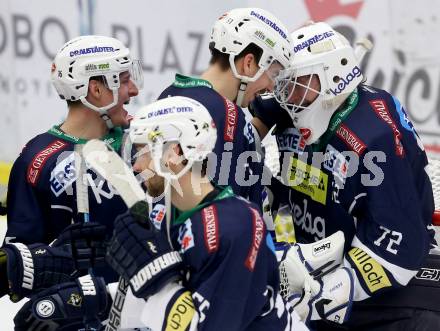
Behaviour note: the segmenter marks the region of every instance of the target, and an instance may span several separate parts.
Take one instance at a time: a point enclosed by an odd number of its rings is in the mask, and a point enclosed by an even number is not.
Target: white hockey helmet
[[[52,64],[51,73],[51,79],[59,96],[63,99],[70,101],[76,101],[80,100],[85,106],[100,113],[106,121],[107,125],[111,127],[111,121],[108,120],[107,111],[118,103],[118,90],[120,86],[119,74],[123,72],[129,71],[131,75],[131,79],[138,89],[143,88],[143,74],[140,62],[131,58],[130,51],[118,40],[114,38],[103,36],[89,35],[75,38],[64,44],[57,54]],[[113,92],[113,101],[109,104],[103,107],[98,107],[90,103],[86,99],[88,92],[88,88],[90,77],[101,76],[105,77],[106,86]]]
[[[187,97],[175,96],[159,100],[138,110],[130,124],[129,135],[132,144],[137,144],[148,145],[148,149],[151,153],[156,172],[161,176],[170,179],[177,179],[191,168],[194,162],[203,161],[214,148],[217,137],[217,131],[213,120],[209,112],[200,102]],[[168,142],[180,144],[183,153],[183,157],[187,160],[187,164],[178,174],[174,174],[166,170],[161,163],[164,151],[163,148]]]
[[[291,34],[294,47],[294,53],[290,68],[283,70],[277,78],[274,94],[281,106],[287,110],[292,119],[294,124],[303,134],[307,144],[311,144],[317,141],[327,129],[332,115],[363,80],[363,76],[353,48],[345,37],[323,22],[310,24],[295,31]],[[292,103],[291,99],[296,89],[303,89],[305,95],[300,102]],[[318,93],[318,97],[309,105],[304,105],[305,97],[309,90]],[[312,75],[318,76],[321,88],[319,92],[310,87]],[[299,82],[298,77],[309,76],[307,85]]]
[[[235,77],[239,79],[244,83],[255,81],[266,71],[270,68],[271,64],[277,61],[283,68],[287,68],[290,64],[292,44],[288,31],[284,24],[268,11],[257,8],[237,8],[226,13],[217,20],[212,29],[210,40],[210,48],[214,48],[222,53],[229,54],[229,61],[231,69]],[[258,64],[260,69],[253,77],[243,76],[238,73],[235,64],[235,57],[238,55],[250,44],[254,44],[261,48],[262,54]],[[237,105],[241,103],[240,96],[240,92],[237,98]],[[274,77],[278,74],[278,70],[274,73]]]

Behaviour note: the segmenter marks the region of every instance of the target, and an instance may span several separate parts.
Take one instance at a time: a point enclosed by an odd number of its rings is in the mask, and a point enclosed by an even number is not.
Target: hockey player
[[[137,93],[142,84],[142,72],[139,63],[131,58],[130,51],[117,39],[101,36],[81,36],[68,42],[59,50],[52,64],[51,73],[52,82],[61,98],[66,100],[69,108],[67,117],[64,122],[37,136],[28,142],[13,166],[9,179],[7,203],[8,207],[8,221],[5,243],[18,242],[27,245],[35,243],[43,243],[47,244],[55,239],[61,231],[73,222],[82,222],[83,218],[77,213],[76,188],[75,182],[78,178],[74,159],[80,160],[74,150],[76,145],[85,143],[88,139],[100,138],[112,145],[115,150],[119,149],[123,133],[121,127],[128,126],[127,112],[124,107]],[[104,179],[87,170],[90,219],[106,226],[108,235],[112,233],[114,216],[126,210],[125,204],[107,185]],[[94,275],[105,277],[107,281],[115,281],[117,276],[109,266],[94,269]]]
[[[230,185],[235,193],[247,198],[261,206],[262,177],[263,173],[261,153],[255,152],[260,150],[260,140],[241,107],[245,107],[260,93],[273,90],[274,80],[280,69],[288,67],[292,45],[286,27],[269,12],[258,8],[237,8],[226,13],[217,20],[212,29],[209,46],[211,57],[208,69],[198,79],[177,74],[173,83],[161,93],[159,99],[177,95],[190,97],[199,101],[208,109],[217,127],[219,134],[208,173],[220,185]]]
[[[83,144],[89,139],[102,138],[118,150],[121,144],[122,132],[121,127],[128,126],[127,113],[123,106],[139,93],[135,81],[141,72],[137,62],[131,59],[129,50],[114,38],[98,36],[82,36],[67,42],[57,54],[52,65],[52,81],[60,97],[67,101],[69,109],[67,117],[64,122],[37,136],[28,142],[13,166],[8,187],[8,226],[5,242],[15,241],[27,244],[39,242],[48,243],[55,239],[62,229],[78,219],[74,184],[76,180],[74,145]],[[104,180],[94,175],[89,180],[90,219],[106,223],[111,234],[112,228],[111,216],[123,212],[125,208],[122,200],[109,190]]]
[[[156,195],[164,190],[169,193],[174,209],[169,240],[165,232],[157,230],[153,222],[146,224],[138,224],[130,213],[122,214],[115,222],[115,228],[107,253],[107,260],[114,269],[129,282],[132,293],[141,300],[135,302],[129,291],[122,313],[121,330],[138,327],[142,330],[289,330],[307,330],[295,314],[289,314],[278,292],[279,280],[277,262],[264,224],[256,205],[234,195],[230,187],[213,186],[205,177],[206,158],[215,146],[217,132],[210,114],[202,104],[189,98],[177,96],[158,101],[139,110],[130,125],[130,137],[138,152],[134,170],[138,172],[149,171],[150,175],[145,184],[149,192]],[[35,301],[34,308],[44,301],[52,303],[56,312],[64,312],[60,305],[68,306],[63,292],[57,292]],[[42,319],[44,314],[34,312]]]
[[[265,125],[264,131],[276,124],[275,135],[280,153],[280,166],[279,181],[273,180],[271,188],[278,203],[290,205],[298,243],[287,252],[283,263],[292,294],[302,294],[295,307],[303,319],[322,320],[316,324],[318,330],[341,329],[337,324],[332,326],[322,321],[343,323],[342,329],[365,330],[386,330],[419,329],[434,330],[440,327],[438,301],[430,300],[435,283],[419,273],[419,280],[411,281],[426,259],[432,243],[431,221],[434,208],[431,185],[425,169],[427,160],[422,143],[398,99],[385,91],[363,84],[363,75],[353,49],[345,38],[325,23],[315,23],[292,32],[294,54],[291,68],[282,72],[275,88],[275,98],[260,98],[253,103],[252,107],[260,122]],[[346,237],[342,256],[323,261],[321,256],[343,238],[333,241],[327,238],[341,230]],[[343,295],[334,296],[334,290],[344,288]],[[425,279],[423,286],[416,286],[420,279]],[[342,262],[335,271],[334,268],[338,259]]]

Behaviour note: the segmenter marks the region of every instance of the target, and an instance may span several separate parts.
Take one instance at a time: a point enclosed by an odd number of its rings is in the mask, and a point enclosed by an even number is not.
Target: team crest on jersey
[[[218,250],[219,244],[219,236],[218,219],[217,210],[215,205],[211,205],[201,210],[202,217],[202,221],[204,229],[204,233],[205,245],[209,253],[212,253]]]
[[[289,165],[290,172],[288,180],[288,184],[291,188],[308,196],[312,199],[324,205],[326,204],[326,200],[328,183],[328,175],[319,169],[300,160],[298,158],[292,157]]]
[[[184,253],[195,245],[193,232],[192,231],[192,224],[191,219],[188,219],[180,226],[179,231],[178,242],[181,246],[180,253]]]
[[[165,205],[161,204],[156,204],[153,208],[149,215],[150,219],[153,223],[155,227],[159,230],[160,230],[162,222],[164,219],[166,210]]]
[[[341,185],[343,185],[347,176],[348,168],[348,162],[344,155],[337,150],[329,144],[326,149],[325,155],[324,156],[323,167],[331,172]]]
[[[77,174],[75,170],[75,156],[74,152],[69,152],[69,155],[60,162],[57,163],[56,167],[52,170],[50,178],[50,184],[51,190],[56,197],[60,196],[67,188],[71,187],[72,183],[76,181],[77,177]]]
[[[276,136],[278,147],[280,152],[292,152],[302,154],[306,146],[306,142],[302,135],[301,135],[297,129],[293,128],[288,128],[282,133]]]

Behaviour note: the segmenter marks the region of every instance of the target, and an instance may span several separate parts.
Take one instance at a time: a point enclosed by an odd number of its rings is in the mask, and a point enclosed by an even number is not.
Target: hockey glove
[[[349,268],[341,267],[345,239],[343,232],[339,231],[333,235],[319,241],[309,244],[296,244],[290,247],[285,253],[280,264],[281,278],[281,284],[288,284],[289,295],[285,298],[294,308],[303,321],[307,322],[311,320],[324,319],[339,323],[345,322],[348,318],[352,303],[354,287],[353,270]]]
[[[57,284],[72,280],[79,275],[79,271],[86,270],[91,267],[105,264],[105,236],[106,230],[105,226],[95,223],[78,223],[68,226],[53,243],[49,245],[41,244],[32,244],[28,246],[22,243],[10,243],[1,248],[7,255],[7,273],[12,300],[17,301],[23,297],[31,295],[35,291],[41,290]]]
[[[128,280],[133,293],[136,297],[145,298],[158,291],[169,282],[180,278],[180,270],[182,260],[180,254],[172,249],[165,234],[159,231],[149,223],[141,224],[135,221],[129,212],[128,212],[116,218],[113,236],[109,244],[106,257],[107,261],[117,273],[125,279]]]
[[[105,283],[102,277],[97,278],[87,275],[77,279],[74,281],[56,285],[40,293],[36,296],[32,297],[28,306],[32,313],[32,318],[37,325],[40,321],[47,322],[51,321],[60,325],[64,325],[82,323],[79,321],[85,319],[87,327],[98,329],[101,325],[99,320],[105,316],[111,300],[107,292]],[[14,321],[17,325],[19,322],[17,316]]]

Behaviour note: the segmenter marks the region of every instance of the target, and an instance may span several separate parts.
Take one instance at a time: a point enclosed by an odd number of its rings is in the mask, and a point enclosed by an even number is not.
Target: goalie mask
[[[186,97],[176,96],[159,100],[151,104],[144,107],[137,111],[130,125],[129,134],[131,144],[137,144],[146,145],[150,153],[154,163],[155,171],[161,176],[167,179],[177,179],[189,170],[194,163],[203,161],[214,148],[217,137],[217,131],[214,123],[208,111],[202,104],[197,101]],[[164,164],[163,157],[170,143],[176,143],[180,145],[183,154],[182,156],[186,161],[184,168],[177,174],[174,173]]]
[[[324,133],[327,129],[332,115],[364,79],[357,59],[354,50],[345,37],[334,30],[327,24],[320,22],[306,26],[295,31],[291,34],[294,45],[294,54],[290,68],[283,70],[277,78],[274,94],[278,102],[291,116],[294,126],[301,132],[308,145],[316,142]],[[311,95],[316,95],[315,99],[311,101],[306,98]]]
[[[129,72],[131,80],[139,90],[143,87],[143,73],[140,61],[132,59],[129,50],[119,41],[113,38],[102,36],[91,35],[78,37],[66,43],[58,52],[52,64],[51,73],[51,79],[57,92],[61,98],[70,101],[80,101],[89,108],[100,113],[109,128],[113,126],[106,112],[118,103],[118,90],[120,86],[120,79],[119,74],[125,72]],[[97,76],[104,77],[105,84],[112,91],[113,97],[113,101],[109,104],[102,107],[98,107],[92,104],[86,99],[88,93],[89,79]]]
[[[290,61],[292,44],[286,28],[283,23],[270,13],[262,9],[256,8],[238,8],[230,11],[221,16],[213,26],[210,41],[210,49],[214,48],[222,53],[229,54],[229,63],[232,71],[235,77],[241,80],[241,84],[236,103],[241,106],[242,99],[248,82],[256,81],[265,71],[273,81],[279,72],[280,68],[288,68]],[[244,76],[239,74],[235,65],[235,59],[249,44],[256,44],[262,51],[262,55],[258,63],[259,69],[253,77]]]

